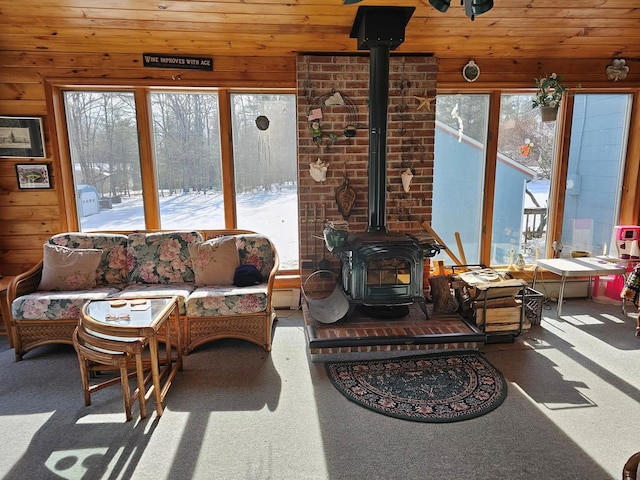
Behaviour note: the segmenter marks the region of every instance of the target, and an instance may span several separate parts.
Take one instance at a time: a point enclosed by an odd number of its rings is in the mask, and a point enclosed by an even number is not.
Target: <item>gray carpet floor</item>
[[[574,299],[563,305],[563,319],[557,320],[554,307],[543,310],[543,322],[510,344],[485,345],[482,349],[488,359],[503,372],[510,385],[506,401],[492,413],[470,420],[448,424],[416,423],[380,415],[348,401],[329,382],[322,363],[309,358],[300,312],[280,311],[271,355],[251,344],[227,339],[202,346],[189,355],[169,392],[163,417],[157,417],[150,403],[150,418],[133,420],[125,423],[119,387],[111,387],[94,395],[91,407],[84,406],[76,357],[71,346],[48,346],[33,351],[17,364],[5,338],[0,338],[0,476],[5,479],[280,479],[284,480],[361,479],[565,479],[599,480],[620,478],[623,464],[632,453],[640,450],[638,419],[640,415],[640,340],[634,337],[634,314],[623,315],[618,307]]]

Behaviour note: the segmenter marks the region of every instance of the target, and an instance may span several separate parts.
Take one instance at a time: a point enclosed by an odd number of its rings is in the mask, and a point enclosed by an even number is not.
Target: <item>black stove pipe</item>
[[[369,101],[369,149],[368,172],[368,233],[387,233],[386,218],[387,121],[389,80],[389,65],[390,51],[402,44],[404,40],[405,28],[416,7],[361,6],[358,10],[350,36],[358,39],[358,50],[370,49]]]
[[[387,232],[386,221],[386,185],[387,181],[386,168],[387,144],[387,121],[389,78],[389,55],[390,49],[388,45],[380,44],[370,47],[369,109],[369,150],[368,173],[368,227],[367,232]]]

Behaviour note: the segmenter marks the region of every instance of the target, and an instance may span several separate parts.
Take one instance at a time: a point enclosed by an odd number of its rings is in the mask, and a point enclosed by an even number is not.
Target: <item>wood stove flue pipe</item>
[[[368,232],[387,233],[386,220],[386,209],[387,127],[389,78],[389,65],[390,51],[396,48],[404,42],[405,28],[416,7],[361,6],[358,10],[350,36],[358,39],[358,50],[370,49],[369,106],[369,149],[368,172]]]

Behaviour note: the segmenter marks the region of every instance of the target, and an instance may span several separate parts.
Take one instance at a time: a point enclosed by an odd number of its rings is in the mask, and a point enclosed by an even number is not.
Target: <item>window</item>
[[[512,94],[502,94],[501,98],[499,130],[491,243],[491,264],[514,264],[518,254],[522,254],[526,263],[534,263],[536,256],[544,259],[546,250],[549,210],[550,187],[554,170],[554,158],[556,134],[556,122],[545,122],[541,120],[540,110],[532,108],[533,95]]]
[[[434,171],[432,228],[458,258],[464,257],[468,264],[480,263],[480,246],[484,184],[489,96],[484,94],[466,95],[437,95],[434,156]],[[455,232],[459,234],[464,254],[456,249]],[[436,258],[442,258],[449,264],[450,258],[442,251]]]
[[[142,89],[121,89],[116,91],[65,90],[63,95],[69,144],[69,156],[75,189],[77,223],[80,231],[100,230],[173,229],[210,229],[239,228],[258,231],[272,238],[280,255],[282,269],[298,269],[297,217],[296,120],[295,94],[230,94],[226,91],[165,91]],[[225,150],[234,154],[223,157],[223,131],[233,131],[231,145]],[[268,129],[256,120],[264,116],[269,122]],[[230,106],[227,112],[221,111],[221,103]],[[224,118],[231,118],[231,125],[223,125]],[[220,94],[232,100],[220,102]],[[226,173],[234,172],[235,178]]]
[[[160,223],[162,229],[225,229],[224,205],[222,186],[218,100],[217,93],[150,93],[152,117],[154,162],[157,174]]]
[[[64,95],[67,126],[73,175],[75,186],[76,210],[81,231],[94,230],[145,229],[145,222],[141,187],[142,182],[138,144],[135,103],[133,92],[67,91]]]
[[[608,252],[617,257],[615,246],[609,244],[613,230],[619,216],[621,188],[631,107],[631,94],[575,94],[566,186],[561,239],[563,246],[562,256],[569,256],[572,250],[588,251],[593,255],[601,255]]]
[[[238,93],[231,95],[231,100],[236,203],[238,227],[259,231],[270,237],[279,248],[282,270],[297,268],[298,236],[297,195],[297,134],[295,97],[291,95]],[[294,257],[284,252],[296,253]]]
[[[628,94],[575,94],[573,101],[570,142],[568,146],[568,163],[564,165],[558,163],[558,121],[542,122],[539,109],[531,109],[532,95],[495,93],[500,95],[497,148],[495,152],[486,151],[488,121],[493,115],[488,110],[490,95],[437,95],[432,226],[448,247],[459,259],[463,252],[468,264],[506,265],[514,263],[518,254],[522,254],[529,265],[550,254],[569,257],[572,250],[585,250],[597,256],[616,247],[609,244],[613,228],[618,222],[621,199],[621,190],[632,97]],[[490,249],[481,244],[484,217],[491,225],[490,233],[485,239]],[[557,185],[557,178],[566,178],[566,185]],[[451,262],[445,252],[436,256]]]

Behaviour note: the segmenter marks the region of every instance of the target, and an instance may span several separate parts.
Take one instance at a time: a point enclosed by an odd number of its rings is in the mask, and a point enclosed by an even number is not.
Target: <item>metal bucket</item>
[[[305,287],[310,278],[317,274],[324,273],[329,273],[337,277],[334,273],[329,270],[317,270],[309,275],[305,280],[301,286],[301,291],[308,306],[309,313],[316,321],[326,324],[334,323],[344,318],[347,314],[349,310],[349,300],[341,287],[337,282],[332,292],[328,297],[319,299],[315,298],[310,298],[305,291]]]

